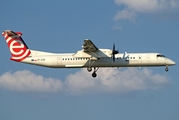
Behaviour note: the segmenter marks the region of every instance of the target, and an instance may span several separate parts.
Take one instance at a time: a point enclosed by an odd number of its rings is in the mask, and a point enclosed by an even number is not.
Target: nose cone
[[[168,59],[167,64],[172,66],[173,65],[177,64],[172,60]]]

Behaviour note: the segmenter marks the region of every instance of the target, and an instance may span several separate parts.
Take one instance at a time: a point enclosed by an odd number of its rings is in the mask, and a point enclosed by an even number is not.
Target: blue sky
[[[1,36],[0,52],[1,56],[0,83],[0,119],[5,120],[33,120],[39,119],[46,120],[53,119],[100,120],[98,119],[107,120],[111,119],[114,120],[122,119],[129,120],[138,120],[142,119],[149,120],[178,120],[179,102],[179,84],[178,65],[169,68],[169,73],[164,71],[165,67],[145,68],[137,69],[139,68],[111,68],[99,69],[97,78],[93,79],[86,69],[54,69],[35,66],[14,62],[9,60],[10,54],[5,41]],[[47,0],[43,1],[28,0],[26,1],[20,0],[14,1],[2,1],[0,7],[1,14],[0,18],[0,27],[1,31],[8,29],[15,31],[21,31],[23,34],[23,38],[30,49],[54,52],[75,52],[81,49],[84,39],[90,39],[100,48],[111,48],[114,42],[121,53],[128,52],[158,52],[163,54],[178,63],[179,59],[177,50],[179,46],[178,38],[179,24],[179,0],[132,0],[93,0],[87,1],[81,0],[75,1],[59,0],[49,1]]]

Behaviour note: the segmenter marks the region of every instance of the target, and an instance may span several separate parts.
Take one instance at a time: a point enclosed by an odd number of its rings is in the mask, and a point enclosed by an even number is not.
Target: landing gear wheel
[[[93,68],[89,67],[87,68],[88,72],[91,72],[93,70],[91,69]]]
[[[96,72],[93,72],[92,74],[92,78],[93,76],[94,78],[97,76]]]

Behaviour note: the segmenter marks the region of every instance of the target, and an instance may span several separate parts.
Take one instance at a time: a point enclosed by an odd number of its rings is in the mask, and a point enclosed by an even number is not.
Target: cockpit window
[[[163,55],[159,55],[161,54],[157,55],[157,57],[166,57]]]

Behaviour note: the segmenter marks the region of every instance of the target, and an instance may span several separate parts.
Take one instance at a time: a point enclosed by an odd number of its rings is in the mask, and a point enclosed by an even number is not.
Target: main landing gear
[[[95,68],[97,67],[94,67],[94,72],[92,73],[92,77],[96,78],[95,77],[97,76],[96,72],[98,71],[99,67]],[[89,73],[90,72],[92,71],[92,67],[88,67],[87,69]]]
[[[168,72],[169,70],[168,65],[166,65],[165,71]]]

